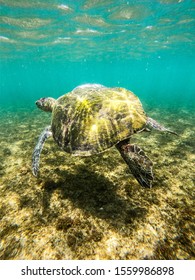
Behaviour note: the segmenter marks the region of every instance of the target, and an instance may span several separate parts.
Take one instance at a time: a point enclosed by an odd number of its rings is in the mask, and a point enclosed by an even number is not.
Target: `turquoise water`
[[[163,106],[192,106],[195,94],[195,2],[187,0],[131,1],[97,0],[75,1],[16,1],[2,0],[1,5],[1,28],[0,41],[1,51],[0,104],[4,106],[8,105],[17,106],[31,106],[38,97],[49,96],[57,97],[69,91],[76,86],[85,83],[99,83],[109,86],[118,86],[125,87],[133,91],[147,104],[163,104]]]
[[[83,0],[79,1],[61,0],[31,0],[1,0],[0,59],[0,243],[0,259],[128,259],[195,259],[195,236],[194,231],[195,219],[194,164],[195,138],[194,134],[195,104],[195,1],[181,0],[124,1],[120,0]],[[50,123],[51,115],[36,108],[35,101],[40,98],[48,96],[56,98],[84,83],[97,83],[112,87],[118,86],[127,88],[135,93],[140,99],[148,115],[179,135],[175,136],[157,131],[138,133],[132,136],[131,142],[140,146],[153,163],[154,182],[152,188],[142,188],[132,175],[117,150],[113,147],[102,154],[84,158],[71,156],[60,149],[51,137],[46,143],[41,154],[39,177],[32,176],[32,153],[41,132]]]

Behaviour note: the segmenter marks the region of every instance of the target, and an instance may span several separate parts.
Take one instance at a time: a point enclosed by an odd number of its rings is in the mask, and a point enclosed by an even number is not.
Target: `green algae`
[[[102,154],[88,158],[72,157],[59,149],[52,139],[47,141],[41,156],[40,175],[37,179],[31,174],[31,162],[32,152],[38,137],[43,128],[50,123],[50,116],[41,112],[21,110],[17,112],[1,111],[0,130],[0,176],[0,259],[195,259],[195,252],[194,248],[195,236],[194,220],[195,214],[194,200],[195,196],[194,185],[194,140],[193,124],[194,114],[186,110],[177,110],[172,112],[161,108],[149,113],[150,115],[177,132],[179,136],[168,135],[157,132],[137,134],[133,137],[132,141],[140,145],[146,153],[154,162],[154,171],[155,179],[153,188],[149,189],[142,188],[129,172],[128,168],[124,163],[117,150],[113,148]]]

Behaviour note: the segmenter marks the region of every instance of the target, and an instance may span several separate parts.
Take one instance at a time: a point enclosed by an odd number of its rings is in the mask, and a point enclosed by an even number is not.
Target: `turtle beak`
[[[38,99],[35,103],[38,108],[40,108],[40,101]]]
[[[42,98],[38,100],[35,102],[35,103],[37,107],[41,109],[43,106],[43,99]]]
[[[40,98],[42,99],[37,100],[35,103],[39,109],[42,109],[44,105],[44,102],[45,98]]]

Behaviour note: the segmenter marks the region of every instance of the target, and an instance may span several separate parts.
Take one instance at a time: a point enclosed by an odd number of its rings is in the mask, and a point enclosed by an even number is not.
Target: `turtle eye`
[[[42,103],[44,103],[46,98],[41,98],[39,101]]]

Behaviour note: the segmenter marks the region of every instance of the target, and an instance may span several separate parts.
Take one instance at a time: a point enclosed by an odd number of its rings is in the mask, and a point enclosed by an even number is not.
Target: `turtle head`
[[[36,101],[35,103],[38,108],[44,111],[48,112],[52,112],[54,106],[56,102],[57,101],[53,98],[47,97],[49,98],[42,98]]]

